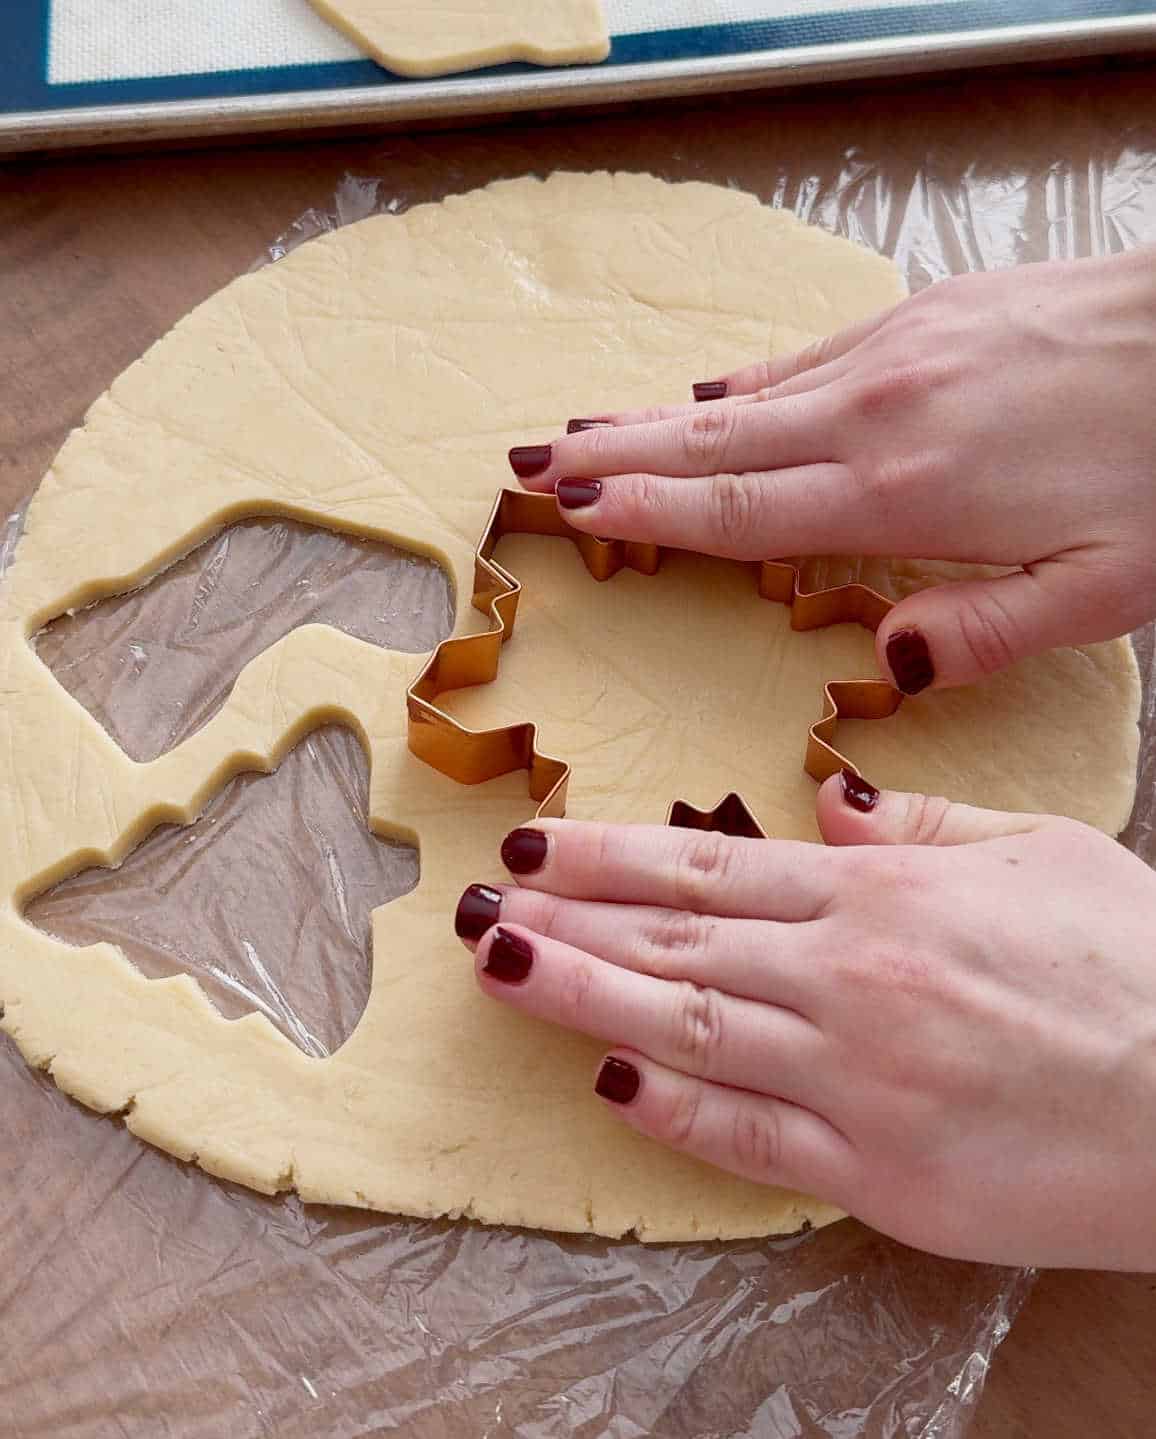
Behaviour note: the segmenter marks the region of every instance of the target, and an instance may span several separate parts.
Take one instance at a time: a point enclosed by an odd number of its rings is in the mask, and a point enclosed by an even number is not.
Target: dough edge
[[[179,1157],[195,1160],[208,1171],[271,1193],[292,1186],[308,1201],[351,1203],[427,1217],[462,1214],[489,1222],[506,1222],[573,1232],[591,1231],[613,1236],[631,1232],[651,1241],[722,1236],[724,1228],[696,1219],[693,1227],[669,1218],[649,1225],[645,1218],[602,1217],[590,1207],[571,1224],[560,1223],[554,1200],[494,1205],[485,1199],[451,1207],[434,1204],[394,1174],[387,1196],[323,1178],[317,1166],[290,1152],[253,1142],[248,1150],[233,1138],[214,1138],[190,1114],[188,1127],[174,1125],[170,1103],[174,1086],[165,1080],[121,1093],[93,1043],[93,1033],[71,1048],[53,1042],[53,1019],[31,1002],[10,963],[10,946],[5,944],[0,965],[6,1009],[2,1026],[15,1038],[30,1065],[48,1069],[60,1087],[94,1108],[109,1113],[124,1112],[129,1129]],[[259,768],[272,767],[289,747],[291,738],[335,717],[355,722],[368,700],[359,681],[370,673],[377,697],[388,691],[391,706],[404,714],[403,693],[419,657],[387,655],[327,630],[323,638],[307,635],[303,627],[243,669],[223,711],[203,730],[151,767],[137,767],[154,775],[175,769],[173,758],[178,755],[203,777],[190,793],[168,797],[164,815],[191,818],[228,778],[228,764],[256,758]],[[224,1027],[261,1053],[289,1044],[258,1015],[230,1023],[217,1014],[194,981],[182,976],[169,980],[146,980],[111,946],[99,946],[99,957],[90,950],[72,952],[85,957],[90,982],[80,984],[80,1002],[92,995],[96,974],[113,975],[126,994],[147,992],[179,1029],[187,1025],[217,1041]],[[342,657],[351,696],[348,709],[332,703],[322,708],[300,704],[295,713],[260,711],[254,694],[268,684],[268,671],[282,668],[289,650],[306,668],[315,661],[330,666],[334,645],[340,650],[356,646]],[[725,1237],[736,1238],[798,1229],[806,1222],[823,1225],[840,1216],[834,1208],[780,1192],[774,1228],[766,1208],[745,1225],[737,1215],[725,1226]],[[115,857],[138,841],[142,822],[138,815],[129,826],[104,826],[109,844],[83,850],[87,863]],[[11,642],[30,654],[23,631],[39,625],[22,623],[10,612],[5,617],[6,661],[17,653]],[[405,735],[385,721],[369,746],[379,762]],[[461,614],[464,553],[460,545],[439,554],[458,583]],[[13,940],[13,923],[28,932],[10,900],[0,915],[0,933]],[[106,757],[115,750],[96,722],[82,710],[80,724],[100,732],[90,736]],[[210,518],[209,530],[255,510],[245,506],[217,510]],[[171,549],[171,561],[210,531],[185,532]],[[403,524],[396,530],[378,530],[381,536],[417,548]],[[334,524],[332,515],[321,519],[317,508],[290,509],[313,523]],[[309,1061],[290,1045],[290,1063],[329,1065],[332,1061]],[[34,504],[30,513],[30,534],[35,532],[43,505]],[[97,401],[88,414],[101,416],[107,396]],[[206,756],[216,756],[216,766],[205,775]],[[106,581],[90,583],[89,590],[95,594]],[[220,295],[210,298],[200,309],[219,303]],[[1135,659],[1128,646],[1133,672],[1139,677]],[[521,187],[539,182],[501,182]],[[1139,690],[1137,682],[1135,711],[1139,715]],[[367,527],[358,520],[357,533],[364,533]]]

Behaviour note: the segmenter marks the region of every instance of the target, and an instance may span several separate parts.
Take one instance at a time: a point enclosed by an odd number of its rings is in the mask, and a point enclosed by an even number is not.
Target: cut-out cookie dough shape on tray
[[[411,77],[431,77],[514,61],[525,61],[542,65],[564,65],[604,61],[610,53],[610,43],[601,0],[310,0],[322,16],[393,73]]]
[[[265,1192],[294,1187],[305,1200],[659,1240],[785,1232],[837,1217],[816,1200],[739,1181],[645,1140],[607,1114],[590,1092],[599,1047],[484,1000],[450,925],[454,906],[467,883],[500,878],[499,839],[534,810],[522,772],[467,789],[420,762],[407,748],[405,691],[426,660],[387,652],[321,625],[299,628],[245,666],[223,708],[197,733],[150,764],[134,764],[35,656],[29,637],[63,610],[136,585],[223,525],[244,515],[285,514],[437,556],[453,576],[457,635],[487,626],[471,607],[475,552],[514,443],[551,438],[569,415],[665,401],[684,393],[687,375],[718,373],[763,352],[789,350],[894,301],[902,287],[890,263],[730,189],[603,174],[510,182],[327,235],[205,302],[120,378],[67,442],[41,486],[0,602],[0,782],[10,818],[0,843],[0,995],[5,1030],[64,1090],[173,1154]],[[814,789],[799,763],[827,679],[872,674],[871,637],[856,625],[794,635],[786,607],[760,600],[745,568],[673,554],[654,577],[625,573],[598,585],[568,542],[511,535],[495,558],[525,584],[515,639],[505,648],[496,682],[445,696],[456,717],[476,729],[536,720],[543,750],[572,762],[571,815],[660,821],[674,797],[705,808],[738,787],[772,834],[814,838]],[[336,718],[357,730],[371,760],[370,824],[420,845],[422,875],[415,891],[374,914],[372,993],[349,1041],[327,1059],[307,1058],[260,1016],[224,1020],[189,977],[148,981],[109,944],[71,949],[29,926],[20,907],[65,872],[120,859],[160,819],[187,822],[239,769],[271,769],[306,730]],[[1067,811],[1113,832],[1125,822],[1134,784],[1139,686],[1130,647],[1120,643],[1051,654],[974,691],[909,701],[891,721],[841,728],[838,743],[876,779],[1008,808]],[[933,577],[925,567],[872,562],[868,582],[895,593]]]

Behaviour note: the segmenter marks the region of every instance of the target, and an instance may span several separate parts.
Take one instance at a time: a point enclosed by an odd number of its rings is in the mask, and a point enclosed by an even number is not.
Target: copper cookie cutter
[[[563,816],[571,766],[537,749],[535,723],[527,722],[488,731],[469,730],[436,704],[443,693],[496,680],[503,646],[513,634],[523,584],[492,557],[505,535],[520,534],[569,539],[577,548],[591,576],[602,583],[626,567],[644,575],[656,575],[661,565],[661,547],[646,543],[597,539],[566,524],[552,495],[503,488],[498,495],[475,555],[473,604],[492,624],[485,633],[443,640],[407,693],[408,743],[413,754],[453,780],[472,786],[524,768],[528,772],[530,796],[538,802],[537,818]],[[804,631],[852,621],[875,631],[894,603],[858,581],[815,591],[803,590],[800,567],[792,561],[766,561],[759,563],[758,590],[761,597],[790,606],[792,629]],[[884,719],[896,714],[904,696],[882,678],[826,682],[822,715],[809,729],[803,768],[818,783],[844,769],[859,772],[832,744],[840,719]],[[733,793],[707,812],[681,801],[673,802],[667,822],[675,826],[765,838],[765,834],[744,800]]]

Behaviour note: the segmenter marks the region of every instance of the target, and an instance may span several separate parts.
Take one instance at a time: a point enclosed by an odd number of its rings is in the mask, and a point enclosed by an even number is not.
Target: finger
[[[1006,576],[941,585],[909,596],[890,613],[876,635],[879,660],[898,688],[910,696],[932,686],[942,688],[975,682],[1028,657],[1059,646],[1103,639],[1128,630],[1129,622],[1106,612],[1104,579],[1076,561],[1061,557]]]
[[[611,1044],[626,1043],[683,1072],[733,1086],[815,1102],[820,1085],[831,1083],[831,1063],[822,1030],[796,1013],[774,1005],[737,998],[716,989],[668,981],[622,969],[579,950],[517,926],[498,925],[479,943],[476,959],[477,980],[485,993],[525,1013]]]
[[[573,418],[568,421],[567,433],[580,432],[578,428],[621,427],[657,423],[690,415],[699,407],[694,402],[651,406],[624,411],[601,413],[594,416]],[[733,402],[723,400],[724,404]]]
[[[697,382],[692,388],[696,398],[692,404],[652,406],[623,411],[612,411],[573,418],[567,423],[570,432],[591,427],[640,425],[681,418],[694,413],[705,404],[770,398],[769,391],[778,390],[780,394],[800,392],[811,386],[799,386],[797,392],[790,383],[811,371],[821,369],[842,358],[877,331],[893,312],[894,307],[880,311],[864,320],[833,335],[819,338],[795,352],[758,361],[711,380]]]
[[[600,477],[639,472],[679,478],[792,467],[828,459],[836,417],[836,400],[813,395],[759,404],[706,405],[685,416],[648,424],[600,427],[562,437],[551,445],[548,464],[535,474],[520,476],[525,487],[546,493],[568,477]]]
[[[593,429],[611,427],[622,427],[681,419],[700,412],[711,405],[702,402],[685,403],[651,406],[627,411],[600,413],[596,415],[570,418],[567,423],[567,434],[580,433]],[[723,399],[714,403],[720,405],[745,405],[761,401],[769,397],[768,392],[757,392]]]
[[[632,1048],[617,1050],[603,1061],[596,1082],[596,1092],[635,1130],[686,1154],[760,1184],[780,1186],[813,1194],[846,1208],[845,1197],[856,1187],[859,1165],[855,1149],[837,1129],[818,1114],[781,1099],[725,1088],[664,1066]]]
[[[571,898],[652,905],[724,917],[800,921],[816,918],[833,898],[837,877],[831,855],[820,846],[803,842],[733,838],[715,833],[676,829],[667,826],[613,825],[561,820],[544,820],[512,832],[502,844],[502,859],[521,886]]]
[[[823,969],[816,951],[818,940],[812,926],[771,921],[721,918],[682,910],[568,899],[530,889],[471,886],[459,905],[456,929],[466,943],[476,942],[495,924],[519,926],[625,969],[662,979],[711,986],[734,996],[773,1003],[810,1015]]]
[[[805,371],[772,387],[762,389],[723,402],[738,406],[763,403],[804,394],[835,383],[851,372],[854,356],[845,356],[834,362]]]
[[[878,845],[921,845],[950,846],[970,844],[994,838],[1034,831],[1050,822],[1047,817],[991,811],[931,796],[892,791],[881,791],[862,777],[846,771],[826,781],[820,788],[817,803],[819,827],[827,844],[837,846]]]
[[[772,389],[808,371],[817,369],[845,355],[876,332],[893,312],[895,307],[890,307],[832,335],[819,338],[795,352],[758,361],[710,381],[699,382],[695,389],[697,395],[707,386],[723,385],[722,395],[733,397]]]
[[[849,470],[841,464],[823,463],[765,473],[721,474],[708,478],[670,479],[649,474],[624,474],[602,479],[566,478],[558,483],[556,493],[561,513],[571,527],[606,538],[633,540],[737,559],[759,560],[798,554],[856,553],[865,554],[896,553],[896,537],[879,505],[873,513],[854,484]]]

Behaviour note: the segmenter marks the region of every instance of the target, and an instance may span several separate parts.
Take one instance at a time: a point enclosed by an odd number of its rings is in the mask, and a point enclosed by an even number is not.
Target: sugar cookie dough
[[[207,301],[118,379],[66,443],[36,496],[0,605],[0,781],[11,818],[0,841],[0,999],[5,1030],[66,1091],[175,1155],[258,1190],[296,1189],[303,1199],[658,1240],[781,1232],[836,1217],[817,1201],[744,1183],[645,1141],[607,1114],[590,1092],[600,1047],[484,1000],[450,924],[457,897],[469,882],[500,878],[498,840],[533,810],[522,773],[466,790],[418,762],[406,749],[404,691],[422,660],[386,652],[322,626],[299,628],[245,667],[223,709],[178,749],[135,765],[38,660],[28,638],[61,611],[140,583],[232,519],[284,513],[439,556],[454,580],[458,634],[484,626],[470,606],[474,549],[496,490],[508,481],[507,446],[553,436],[567,417],[680,397],[689,376],[721,372],[755,355],[794,348],[897,299],[901,284],[891,264],[730,189],[603,174],[514,181],[327,235]],[[528,585],[496,683],[448,699],[471,724],[538,719],[547,748],[573,761],[572,814],[659,819],[676,794],[707,806],[736,783],[775,832],[813,837],[813,787],[800,772],[806,724],[818,714],[823,679],[873,671],[869,637],[852,626],[798,636],[741,567],[673,555],[659,575],[592,582],[566,542],[510,538],[499,555]],[[355,1033],[330,1059],[309,1059],[259,1015],[226,1022],[189,977],[147,981],[109,944],[71,949],[24,922],[21,903],[68,871],[123,857],[156,822],[187,821],[239,769],[272,768],[307,729],[340,718],[361,734],[370,757],[373,827],[421,845],[419,887],[375,914],[372,995]],[[1058,653],[963,696],[921,696],[892,721],[843,727],[839,743],[869,755],[872,776],[1010,808],[1065,808],[1113,832],[1125,821],[1134,784],[1139,687],[1130,649],[1121,644]],[[926,581],[920,567],[875,565],[874,578],[897,588]]]
[[[611,48],[601,0],[415,0],[310,0],[321,15],[366,50],[389,71],[412,77],[427,77],[518,60],[547,66],[603,61]]]

